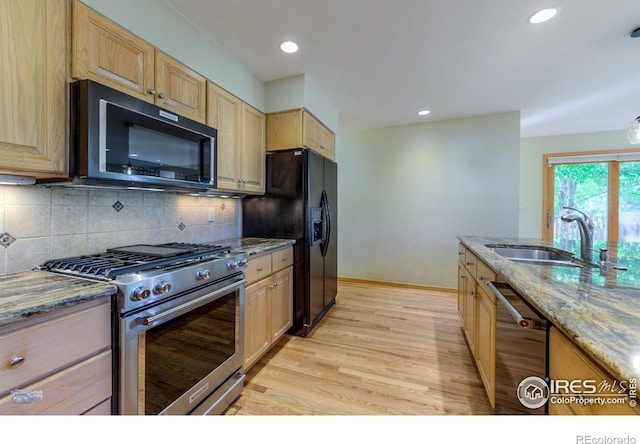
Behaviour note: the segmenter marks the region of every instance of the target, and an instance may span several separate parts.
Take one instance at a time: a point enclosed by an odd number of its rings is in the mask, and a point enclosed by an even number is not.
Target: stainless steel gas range
[[[102,253],[51,260],[38,267],[43,270],[83,278],[110,282],[118,288],[114,312],[114,341],[117,375],[114,382],[114,414],[218,414],[223,412],[243,390],[244,376],[241,372],[243,357],[244,295],[244,269],[248,261],[245,253],[232,254],[229,246],[201,244],[169,243],[154,245],[139,244],[109,249]]]

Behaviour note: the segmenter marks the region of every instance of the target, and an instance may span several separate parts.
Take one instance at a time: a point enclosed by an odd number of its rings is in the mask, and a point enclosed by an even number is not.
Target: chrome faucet
[[[569,214],[561,216],[561,220],[565,222],[570,222],[575,221],[578,225],[581,244],[581,259],[587,262],[591,262],[591,253],[593,245],[593,236],[594,226],[591,217],[581,211],[571,207],[562,207],[576,212],[580,214]]]

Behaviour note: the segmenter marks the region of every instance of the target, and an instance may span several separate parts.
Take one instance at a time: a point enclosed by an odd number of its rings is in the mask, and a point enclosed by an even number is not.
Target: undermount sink
[[[581,267],[584,266],[575,261],[572,253],[560,250],[534,246],[517,245],[511,246],[502,246],[486,245],[491,250],[505,258],[515,262],[543,265],[568,266],[571,267]]]

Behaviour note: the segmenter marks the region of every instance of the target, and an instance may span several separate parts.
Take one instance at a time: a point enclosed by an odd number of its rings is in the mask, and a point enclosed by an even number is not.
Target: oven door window
[[[145,414],[158,414],[178,398],[236,353],[237,306],[235,293],[232,293],[147,331],[140,338],[144,343],[144,352],[140,354],[140,373],[144,368],[145,382],[145,392],[144,396]]]
[[[101,106],[106,115],[102,116],[106,129],[101,137],[100,168],[104,171],[132,176],[152,176],[170,179],[203,183],[211,183],[212,147],[211,138],[157,119],[121,107],[105,101]]]

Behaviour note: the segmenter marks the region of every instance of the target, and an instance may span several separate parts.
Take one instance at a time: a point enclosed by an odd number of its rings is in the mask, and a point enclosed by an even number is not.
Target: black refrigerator
[[[294,239],[293,318],[293,325],[288,333],[305,337],[334,304],[337,294],[337,164],[305,148],[267,153],[266,166],[266,195],[244,197],[242,206],[243,236]]]

